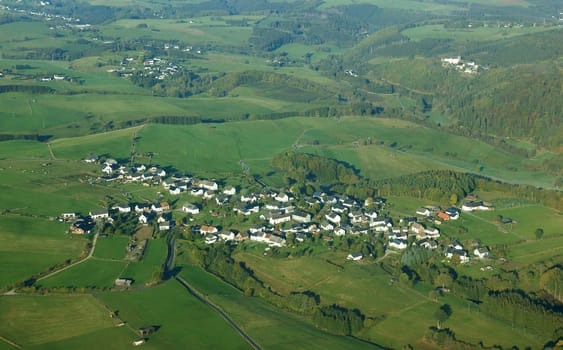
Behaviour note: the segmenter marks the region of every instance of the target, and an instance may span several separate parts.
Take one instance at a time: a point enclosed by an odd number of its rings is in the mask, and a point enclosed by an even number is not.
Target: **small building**
[[[359,261],[363,259],[363,254],[360,252],[352,252],[354,253],[350,253],[347,257],[347,260],[355,261]]]
[[[109,214],[107,209],[100,209],[96,210],[92,210],[89,212],[89,216],[93,219],[96,220],[100,219],[109,218]]]
[[[115,286],[120,287],[130,287],[133,282],[133,280],[132,279],[124,278],[119,278],[115,280]]]
[[[182,211],[186,213],[193,214],[199,214],[200,210],[196,205],[189,203],[187,203],[182,206]]]
[[[478,257],[479,258],[485,258],[489,256],[489,248],[487,247],[479,247],[481,248],[477,248],[473,251],[474,255]]]

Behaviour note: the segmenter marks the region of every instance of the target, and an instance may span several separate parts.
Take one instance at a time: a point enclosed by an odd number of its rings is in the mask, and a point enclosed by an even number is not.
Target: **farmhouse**
[[[130,287],[133,282],[133,280],[131,279],[123,278],[119,278],[115,280],[115,286],[122,287]]]
[[[61,219],[66,220],[75,219],[76,217],[76,213],[62,213],[60,217]]]
[[[207,190],[216,191],[218,190],[218,184],[212,181],[204,180],[202,181],[198,181],[200,182],[196,184],[200,187]]]
[[[482,247],[480,248],[476,248],[473,253],[474,253],[474,255],[480,258],[484,258],[488,257],[489,253],[489,251],[488,247]]]
[[[354,253],[350,253],[347,257],[347,260],[355,261],[359,261],[363,259],[363,254],[360,252],[352,252]]]

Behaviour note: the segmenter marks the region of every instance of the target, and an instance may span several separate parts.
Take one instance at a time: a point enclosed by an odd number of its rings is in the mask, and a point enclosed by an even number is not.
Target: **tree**
[[[543,228],[537,228],[534,233],[535,233],[535,235],[537,239],[541,239],[544,234],[544,232]]]
[[[437,328],[440,329],[442,324],[450,317],[452,313],[452,309],[451,308],[448,304],[443,304],[439,309],[435,311],[434,316],[437,321]]]

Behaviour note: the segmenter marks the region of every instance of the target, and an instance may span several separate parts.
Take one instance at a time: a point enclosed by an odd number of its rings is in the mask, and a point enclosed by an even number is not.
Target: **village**
[[[287,236],[291,235],[292,246],[316,236],[328,241],[344,236],[379,236],[386,241],[385,249],[398,252],[406,249],[412,245],[431,250],[442,249],[445,259],[466,263],[473,258],[483,259],[489,256],[489,247],[475,244],[466,247],[457,240],[449,241],[441,238],[440,225],[459,219],[463,212],[495,209],[490,205],[470,195],[460,208],[452,207],[444,209],[431,205],[418,208],[412,216],[392,218],[382,214],[387,202],[385,198],[377,197],[361,201],[336,193],[315,192],[311,197],[288,191],[264,187],[259,191],[250,191],[230,185],[222,185],[220,181],[200,179],[183,174],[168,174],[162,167],[141,165],[130,167],[109,158],[101,162],[97,156],[89,156],[83,160],[87,163],[100,163],[100,174],[94,181],[125,184],[136,183],[146,186],[160,187],[169,199],[151,203],[116,203],[107,208],[94,208],[85,215],[74,213],[63,213],[59,219],[70,222],[70,231],[74,234],[86,234],[100,231],[101,227],[115,226],[120,220],[133,220],[136,226],[153,226],[156,232],[178,229],[200,235],[206,244],[238,243],[246,241],[264,243],[268,250],[275,247],[279,248],[289,245]],[[230,216],[237,216],[246,230],[236,230],[212,224],[202,218],[208,213],[219,222]],[[358,262],[366,258],[361,252],[351,251],[346,259]]]

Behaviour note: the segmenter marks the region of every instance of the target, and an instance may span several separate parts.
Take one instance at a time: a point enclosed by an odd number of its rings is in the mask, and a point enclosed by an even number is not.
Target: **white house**
[[[227,187],[223,190],[223,194],[228,195],[235,195],[236,193],[236,188],[232,186],[228,187]]]
[[[347,256],[347,260],[355,261],[359,261],[363,259],[363,254],[360,252],[353,252],[355,253],[351,253]]]
[[[279,202],[285,203],[289,201],[289,196],[285,193],[280,193],[274,197],[275,200]]]
[[[131,212],[131,207],[129,205],[123,204],[117,204],[111,209],[116,209],[121,213],[127,213]]]
[[[320,224],[320,227],[322,230],[329,231],[334,229],[334,225],[333,225],[330,223],[325,221]]]
[[[426,216],[430,216],[431,214],[431,213],[430,209],[423,207],[419,207],[421,208],[417,208],[416,213],[417,215]]]
[[[474,255],[480,258],[484,258],[488,257],[489,253],[489,249],[486,247],[482,247],[480,248],[476,248],[473,253],[474,253]]]
[[[142,225],[146,225],[148,221],[148,217],[143,214],[141,214],[138,218],[139,223],[144,224]]]
[[[389,247],[390,247],[402,250],[407,248],[407,242],[403,240],[398,239],[394,239],[389,242]]]
[[[199,186],[207,190],[216,191],[218,190],[218,184],[212,181],[203,180],[205,181],[199,181]]]
[[[341,220],[341,216],[333,212],[331,212],[327,214],[326,213],[325,217],[327,220],[335,224],[340,224]]]
[[[216,243],[218,238],[217,235],[216,235],[212,233],[207,233],[205,237],[205,243],[208,244],[212,244]]]
[[[284,214],[280,215],[274,216],[269,219],[269,223],[272,225],[275,225],[291,221],[291,215],[287,214]]]
[[[296,212],[291,215],[292,220],[302,223],[307,223],[311,221],[311,215],[307,213],[303,212]]]
[[[105,209],[98,209],[100,210],[95,210],[89,211],[89,216],[93,219],[95,220],[100,219],[109,218],[109,214],[107,210]]]

